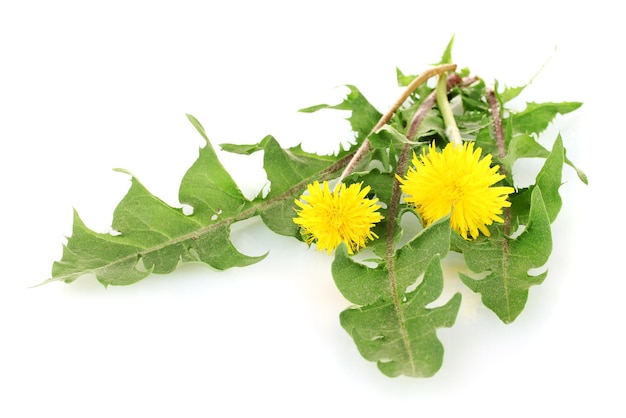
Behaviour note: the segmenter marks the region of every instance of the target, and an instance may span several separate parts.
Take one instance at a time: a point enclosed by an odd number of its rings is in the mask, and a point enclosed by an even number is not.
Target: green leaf
[[[193,215],[189,220],[194,220],[204,226],[215,221],[214,217],[223,218],[233,217],[249,203],[235,182],[219,161],[216,153],[199,121],[191,115],[186,115],[207,143],[199,152],[199,156],[183,177],[179,191],[179,199],[181,203],[193,206]],[[129,209],[136,213],[141,206],[137,206]]]
[[[235,154],[246,155],[250,155],[258,151],[262,151],[268,141],[274,138],[270,135],[266,135],[260,142],[252,144],[233,144],[225,143],[219,144],[220,148],[224,151],[229,152]]]
[[[268,196],[251,201],[246,199],[232,178],[219,161],[201,124],[191,115],[186,116],[206,141],[206,145],[199,150],[199,156],[183,177],[179,192],[180,203],[191,206],[192,214],[186,215],[181,208],[171,207],[150,193],[136,178],[132,177],[130,189],[114,211],[112,227],[116,234],[98,233],[86,227],[75,213],[73,232],[64,248],[62,259],[53,265],[52,277],[45,282],[58,281],[71,282],[84,275],[94,275],[104,285],[127,285],[142,279],[152,273],[170,273],[182,262],[201,262],[220,270],[232,267],[242,267],[262,260],[265,256],[247,256],[237,251],[230,241],[230,227],[235,222],[259,215],[272,231],[291,236],[300,236],[292,220],[295,214],[293,201],[310,181],[328,179],[346,164],[349,157],[320,156],[306,153],[298,146],[284,151],[270,135],[257,144],[235,148],[237,152],[249,153],[259,150],[264,150],[264,166],[271,184]]]
[[[452,50],[454,42],[454,34],[449,41],[445,49],[441,59],[440,64],[447,64],[452,63]]]
[[[393,142],[395,148],[401,148],[405,144],[419,145],[423,142],[419,142],[411,141],[406,137],[404,133],[400,132],[390,125],[385,125],[376,132],[371,134],[369,138],[370,138],[371,147],[377,149],[386,149],[390,147]]]
[[[512,168],[515,161],[521,158],[547,158],[550,154],[550,152],[536,141],[532,136],[525,134],[520,134],[513,137],[509,143],[506,157],[500,160],[504,165],[508,173],[513,172]],[[579,178],[584,184],[588,184],[588,180],[586,175],[582,170],[578,168],[568,159],[567,159],[564,154],[563,161],[575,170]],[[558,141],[562,142],[561,136],[559,134]]]
[[[486,99],[487,91],[487,87],[484,80],[479,80],[470,86],[465,87],[461,86],[457,90],[461,92],[460,97],[462,101],[464,113],[467,111],[477,111],[482,114],[481,118],[490,116],[489,106]]]
[[[484,155],[488,153],[495,157],[498,155],[498,149],[494,139],[492,135],[492,127],[488,126],[481,129],[477,132],[475,139],[476,146],[480,147],[482,150]]]
[[[323,156],[305,152],[299,145],[288,149],[282,149],[273,136],[269,135],[257,144],[245,145],[221,144],[221,148],[227,151],[248,155],[258,151],[264,151],[264,166],[270,185],[267,196],[254,199],[259,208],[259,214],[268,228],[277,233],[282,235],[299,237],[298,226],[292,221],[295,215],[294,208],[294,200],[299,197],[308,184],[316,180],[321,181],[331,179],[347,162],[352,154],[339,158],[335,156]]]
[[[426,310],[426,305],[437,299],[441,293],[443,282],[439,261],[448,252],[450,236],[449,218],[444,218],[421,231],[415,238],[399,249],[395,255],[379,262],[376,268],[366,266],[353,260],[343,245],[338,248],[332,266],[333,277],[338,288],[349,301],[360,306],[347,309],[341,315],[342,326],[354,339],[361,354],[370,361],[377,361],[381,371],[389,376],[407,375],[412,376],[431,376],[440,368],[444,351],[436,335],[436,328],[453,325],[460,302],[460,295],[455,295],[445,306]],[[417,279],[425,272],[422,283]]]
[[[429,138],[433,136],[437,135],[441,137],[445,137],[445,127],[443,119],[439,111],[437,110],[430,110],[426,115],[419,127],[416,134],[416,138]]]
[[[500,100],[503,104],[508,102],[519,96],[527,86],[528,85],[522,85],[524,86],[512,87],[505,87],[505,88],[502,92],[497,94]]]
[[[531,286],[541,284],[547,275],[547,271],[536,275],[529,275],[530,270],[543,267],[548,260],[552,247],[550,219],[539,187],[535,187],[532,192],[528,223],[522,233],[514,239],[504,236],[500,236],[474,242],[458,238],[457,244],[463,253],[467,266],[475,273],[488,273],[483,279],[475,279],[468,275],[459,273],[462,282],[473,291],[481,294],[483,304],[490,309],[505,323],[512,323],[524,309],[528,296],[528,290]]]
[[[533,189],[539,187],[541,190],[544,203],[551,223],[555,220],[562,206],[562,200],[559,193],[559,189],[562,184],[562,169],[564,162],[564,150],[562,141],[560,134],[555,141],[552,150],[547,157],[545,162],[538,174],[534,185],[529,188],[519,192],[511,198],[512,205],[511,209],[512,215],[518,219],[520,223],[525,223],[527,219],[525,215],[529,212],[530,205],[532,201],[531,195]],[[521,204],[521,202],[529,202],[526,204]]]
[[[369,361],[376,361],[381,372],[390,377],[402,375],[413,377],[431,377],[440,369],[443,361],[444,348],[437,336],[436,330],[441,327],[451,327],[455,322],[461,300],[461,293],[455,294],[445,305],[433,308],[425,308],[428,304],[434,302],[441,295],[443,287],[443,275],[438,256],[434,255],[428,264],[422,281],[413,292],[406,293],[401,300],[395,302],[383,301],[368,306],[351,308],[342,312],[340,316],[341,325],[353,338],[361,355]]]
[[[234,221],[233,217],[226,215],[230,208],[225,203],[223,212],[215,211],[215,221],[203,222],[210,208],[199,206],[193,208],[200,213],[186,216],[181,209],[171,207],[151,194],[133,176],[131,187],[114,212],[112,228],[119,234],[98,233],[87,228],[75,212],[73,232],[64,248],[62,259],[54,264],[50,281],[62,281],[69,283],[86,274],[92,274],[104,285],[128,285],[144,278],[151,273],[170,273],[183,261],[200,261],[220,270],[236,266],[246,266],[262,260],[265,256],[249,257],[237,251],[229,240],[230,226]]]
[[[415,76],[413,75],[405,75],[397,66],[396,68],[396,75],[398,86],[403,87],[407,86],[414,80]]]
[[[351,111],[351,116],[347,118],[351,125],[352,129],[356,134],[357,143],[361,143],[371,132],[373,128],[382,116],[367,100],[355,86],[351,85],[347,85],[349,92],[346,98],[340,104],[334,105],[321,104],[301,109],[300,112],[309,113],[315,112],[324,109],[346,110]]]
[[[515,320],[525,307],[530,287],[542,283],[548,274],[545,265],[553,248],[550,227],[563,205],[560,193],[563,165],[570,164],[586,185],[587,176],[567,159],[560,134],[550,152],[538,143],[539,136],[559,114],[565,114],[582,106],[577,102],[528,103],[526,109],[518,113],[503,106],[521,94],[527,84],[495,93],[504,116],[497,144],[489,95],[485,82],[466,67],[451,74],[448,97],[454,106],[454,113],[446,111],[446,122],[436,103],[433,83],[424,83],[410,93],[403,104],[376,133],[372,131],[382,117],[355,86],[347,85],[348,93],[341,103],[334,105],[321,104],[300,110],[306,114],[325,109],[345,110],[357,140],[335,155],[322,156],[305,152],[299,145],[285,150],[271,134],[253,144],[220,144],[223,151],[246,156],[261,151],[267,182],[251,200],[246,198],[219,160],[200,121],[188,114],[187,118],[206,142],[182,179],[179,191],[180,208],[171,206],[152,194],[132,174],[129,190],[114,211],[111,234],[91,231],[74,210],[73,231],[63,248],[62,259],[53,264],[51,281],[71,282],[85,275],[93,275],[104,285],[130,285],[154,273],[169,273],[185,262],[200,262],[218,270],[249,265],[266,257],[241,254],[229,239],[232,224],[258,215],[272,232],[302,240],[298,226],[294,223],[296,200],[311,182],[337,179],[340,173],[345,184],[362,183],[370,187],[367,198],[379,198],[383,219],[370,230],[376,237],[362,252],[350,256],[344,243],[337,248],[331,268],[334,281],[341,294],[354,305],[340,313],[340,322],[364,358],[375,363],[386,376],[428,377],[440,370],[445,352],[437,333],[439,328],[454,326],[461,302],[461,294],[443,298],[444,279],[440,260],[452,249],[462,253],[471,274],[458,273],[462,282],[482,297],[483,304],[507,324]],[[522,158],[545,158],[545,162],[535,179],[535,183],[510,195],[511,207],[504,209],[505,225],[490,225],[491,234],[469,242],[450,230],[450,215],[424,228],[417,209],[403,201],[396,175],[404,173],[412,152],[419,155],[429,143],[441,148],[448,143],[446,131],[456,125],[464,141],[472,140],[507,170],[503,184],[513,185],[514,163]],[[452,63],[453,35],[441,58],[441,63]],[[406,86],[416,78],[396,70],[397,84]],[[369,137],[369,147],[356,150]],[[323,221],[336,222],[335,212]]]
[[[521,158],[546,158],[549,156],[550,152],[541,145],[531,136],[527,134],[519,134],[512,137],[508,145],[506,158],[499,159],[509,173],[513,171],[512,168],[514,163]]]
[[[270,184],[270,190],[266,198],[258,201],[260,208],[259,214],[268,228],[277,233],[283,235],[300,237],[297,226],[293,221],[295,214],[295,206],[294,201],[302,192],[308,184],[316,180],[321,181],[328,180],[338,173],[348,161],[351,156],[346,156],[341,159],[331,156],[321,156],[304,152],[299,146],[284,150],[274,138],[270,137],[264,144],[264,165]]]
[[[392,300],[394,296],[391,291],[390,281],[393,281],[394,287],[398,289],[398,295],[415,282],[417,276],[423,272],[427,264],[434,255],[445,256],[449,249],[450,232],[449,223],[449,218],[443,218],[423,230],[403,247],[398,250],[390,270],[385,263],[381,263],[377,268],[372,268],[356,262],[344,252],[338,250],[332,265],[332,273],[337,287],[346,299],[353,303],[360,305],[371,304],[380,300]]]
[[[527,134],[534,133],[538,134],[544,131],[552,121],[557,114],[565,114],[573,111],[579,108],[583,104],[579,102],[566,102],[558,103],[548,102],[546,103],[527,103],[525,110],[512,115],[513,128],[515,132]]]

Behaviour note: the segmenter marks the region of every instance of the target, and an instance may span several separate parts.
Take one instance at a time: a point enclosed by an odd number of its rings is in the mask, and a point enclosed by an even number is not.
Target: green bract
[[[417,77],[397,72],[399,86],[410,86],[397,107],[384,114],[373,107],[355,86],[348,86],[349,93],[339,105],[317,105],[301,110],[308,113],[326,109],[345,110],[355,135],[355,143],[333,155],[320,155],[304,152],[299,146],[284,150],[271,135],[252,145],[221,144],[223,151],[247,155],[262,151],[269,187],[252,199],[246,198],[219,160],[200,122],[188,114],[188,119],[206,141],[198,157],[182,179],[179,192],[180,207],[172,207],[150,193],[133,175],[130,189],[114,211],[111,234],[91,231],[75,212],[73,232],[66,242],[61,260],[54,263],[50,280],[70,283],[89,274],[105,285],[130,285],[154,273],[170,273],[183,262],[202,262],[218,270],[260,262],[265,257],[241,254],[230,242],[230,227],[235,223],[258,215],[273,232],[302,240],[294,218],[294,202],[311,182],[340,179],[347,183],[362,182],[384,204],[381,213],[385,218],[373,228],[378,239],[368,244],[366,252],[350,256],[344,244],[337,247],[331,273],[338,289],[353,305],[340,314],[340,321],[365,359],[375,362],[386,376],[432,377],[442,365],[444,349],[437,335],[437,328],[454,326],[461,302],[460,293],[440,302],[444,284],[441,262],[450,252],[461,253],[471,274],[458,274],[463,284],[481,296],[483,304],[507,324],[515,320],[525,308],[530,286],[541,284],[548,275],[544,268],[552,249],[551,225],[563,206],[559,192],[564,164],[573,167],[586,185],[586,175],[566,158],[562,139],[559,134],[549,151],[537,141],[556,115],[575,111],[581,103],[529,103],[522,112],[506,108],[506,103],[523,92],[524,88],[489,89],[484,81],[451,64],[451,41],[444,53],[438,73],[448,73],[437,95],[430,83],[413,84]],[[448,216],[423,228],[417,212],[403,202],[396,175],[405,175],[409,158],[433,142],[442,149],[450,140],[447,136],[453,127],[464,141],[473,141],[500,166],[504,185],[516,188],[503,215],[504,223],[489,225],[490,235],[467,241],[451,230]],[[545,161],[532,186],[517,188],[512,175],[514,163],[524,158],[541,158]],[[453,118],[447,103],[457,103]]]

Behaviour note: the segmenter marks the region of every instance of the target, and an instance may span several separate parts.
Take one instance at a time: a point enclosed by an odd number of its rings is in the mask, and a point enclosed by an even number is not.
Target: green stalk
[[[445,75],[446,71],[455,71],[457,64],[443,64],[438,66],[428,69],[414,79],[406,88],[402,94],[385,114],[379,120],[370,133],[371,134],[376,132],[389,122],[395,113],[400,107],[416,89],[430,78],[436,75],[444,75],[444,97],[446,89],[446,80]],[[339,186],[343,181],[355,168],[361,160],[370,150],[369,134],[354,155],[342,173],[335,188],[337,191]]]
[[[447,73],[440,73],[436,89],[437,104],[443,117],[446,128],[446,134],[451,143],[458,145],[462,145],[462,139],[451,108],[447,95]]]

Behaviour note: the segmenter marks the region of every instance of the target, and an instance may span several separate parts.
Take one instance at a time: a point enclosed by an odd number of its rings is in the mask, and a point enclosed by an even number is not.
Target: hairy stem
[[[453,71],[457,68],[456,64],[444,64],[428,69],[414,79],[391,107],[379,120],[370,133],[371,134],[376,132],[391,120],[394,114],[412,93],[422,84],[432,77],[449,71]],[[351,173],[370,149],[369,134],[352,158],[352,159],[345,168],[339,179],[338,185]]]
[[[401,325],[400,333],[402,337],[402,340],[410,359],[410,364],[414,364],[412,356],[411,343],[408,337],[408,333],[405,327],[406,321],[404,316],[404,312],[401,308],[401,301],[398,293],[396,276],[394,255],[395,251],[394,239],[396,222],[399,210],[401,193],[400,184],[398,180],[394,178],[391,200],[388,211],[386,251],[385,255],[391,293],[397,316]],[[403,147],[399,156],[397,168],[397,173],[404,173],[407,168],[411,146],[407,142]]]
[[[487,99],[493,121],[495,142],[498,150],[498,157],[501,159],[506,157],[506,147],[499,102],[498,101],[493,88],[489,87],[487,90]],[[503,208],[504,220],[504,227],[503,231],[506,236],[510,235],[511,229],[511,214],[510,207]],[[501,174],[505,176],[507,175],[505,168],[501,163],[499,169]],[[505,239],[504,244],[506,246],[505,250],[508,249],[508,243]]]
[[[495,141],[497,146],[499,159],[506,157],[506,150],[505,141],[501,117],[500,106],[496,97],[495,92],[490,86],[487,90],[487,98],[490,109],[491,114],[493,121]],[[501,167],[501,171],[504,171],[504,167]],[[504,176],[507,173],[503,172]]]

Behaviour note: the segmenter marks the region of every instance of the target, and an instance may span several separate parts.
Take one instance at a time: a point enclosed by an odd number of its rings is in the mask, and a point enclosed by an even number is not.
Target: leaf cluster
[[[459,274],[459,281],[481,296],[483,304],[505,323],[513,322],[525,308],[530,287],[542,283],[548,274],[545,266],[552,249],[551,225],[563,206],[559,192],[564,164],[573,167],[585,185],[588,178],[566,156],[562,138],[558,135],[549,150],[539,143],[540,136],[556,116],[575,111],[582,103],[528,103],[521,112],[507,108],[507,103],[522,93],[525,87],[493,89],[465,68],[448,74],[448,98],[455,110],[455,120],[464,141],[475,141],[484,154],[491,154],[505,176],[503,183],[515,188],[504,223],[490,226],[491,236],[468,241],[452,231],[448,216],[424,228],[418,215],[399,196],[396,175],[404,170],[403,155],[421,152],[431,142],[442,148],[448,143],[444,118],[434,99],[435,88],[426,83],[416,88],[382,128],[374,129],[382,115],[355,86],[349,85],[345,99],[337,105],[320,104],[300,110],[309,113],[330,109],[346,112],[356,141],[335,155],[321,155],[305,152],[300,146],[284,149],[272,135],[251,144],[221,144],[223,151],[247,155],[261,151],[268,184],[255,198],[247,199],[220,161],[201,123],[190,115],[186,116],[205,141],[196,160],[183,177],[179,191],[180,207],[172,207],[153,195],[132,174],[130,189],[114,210],[111,233],[99,233],[88,228],[75,211],[72,235],[67,239],[61,259],[53,264],[50,281],[72,282],[85,275],[93,276],[104,285],[130,285],[154,273],[171,273],[180,263],[201,262],[217,270],[245,266],[261,261],[266,255],[242,255],[229,240],[232,224],[258,216],[272,232],[302,240],[294,220],[294,202],[311,182],[337,179],[366,141],[370,150],[343,181],[364,183],[383,204],[383,220],[374,229],[378,237],[361,253],[351,256],[343,244],[336,250],[331,272],[338,289],[353,305],[340,314],[340,324],[353,339],[363,358],[375,362],[385,375],[423,377],[434,375],[442,366],[444,350],[436,330],[455,324],[461,303],[460,293],[441,301],[444,285],[441,263],[450,252],[461,253],[471,274]],[[536,157],[545,160],[532,185],[517,188],[512,174],[517,160]],[[398,86],[406,86],[417,77],[397,70]],[[451,63],[451,41],[442,56],[442,63]],[[408,218],[411,228],[402,223]]]

